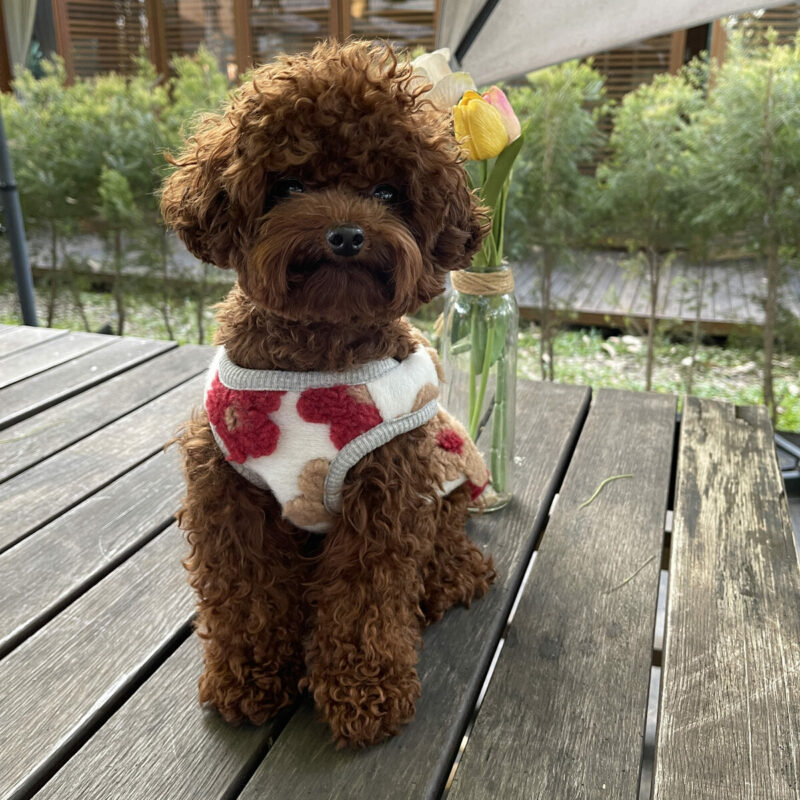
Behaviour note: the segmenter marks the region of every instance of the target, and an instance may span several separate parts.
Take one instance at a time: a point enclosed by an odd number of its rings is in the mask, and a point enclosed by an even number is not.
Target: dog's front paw
[[[245,721],[255,724],[262,724],[273,717],[282,709],[294,703],[298,692],[296,677],[277,674],[259,674],[259,670],[252,670],[243,681],[238,679],[230,672],[206,670],[199,680],[199,699],[201,704],[213,706],[228,723],[239,723]]]
[[[303,681],[313,696],[316,706],[329,726],[339,747],[347,745],[356,748],[374,744],[397,734],[402,726],[414,717],[415,705],[421,691],[418,677],[413,665],[406,668],[383,671],[368,679],[357,679],[347,674],[327,675],[323,678],[311,675]]]

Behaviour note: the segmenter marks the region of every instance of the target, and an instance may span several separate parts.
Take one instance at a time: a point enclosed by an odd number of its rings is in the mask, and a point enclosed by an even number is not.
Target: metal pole
[[[0,112],[0,200],[6,224],[11,256],[24,324],[34,326],[38,324],[36,315],[34,290],[20,205],[1,114]]]

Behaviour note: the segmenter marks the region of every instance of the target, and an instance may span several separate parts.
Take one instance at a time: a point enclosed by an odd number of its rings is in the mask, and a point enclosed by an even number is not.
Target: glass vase
[[[517,332],[519,314],[510,271],[506,266],[453,274],[454,287],[445,304],[442,335],[440,346],[445,379],[441,394],[445,408],[463,424],[478,447],[490,472],[490,482],[481,498],[481,507],[488,511],[500,509],[511,500],[513,483]],[[478,277],[489,286],[475,286],[471,276]]]

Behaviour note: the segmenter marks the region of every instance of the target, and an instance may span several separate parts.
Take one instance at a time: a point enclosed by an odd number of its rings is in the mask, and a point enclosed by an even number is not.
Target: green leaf
[[[510,174],[514,163],[523,145],[529,124],[527,121],[519,137],[514,142],[510,143],[496,159],[482,188],[481,195],[484,202],[493,209],[495,209],[504,185]]]

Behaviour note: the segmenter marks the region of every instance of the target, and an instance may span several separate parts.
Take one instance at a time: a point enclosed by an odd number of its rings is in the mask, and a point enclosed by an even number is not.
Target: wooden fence
[[[166,72],[172,56],[193,53],[202,43],[215,55],[232,80],[255,64],[270,60],[281,52],[295,52],[311,48],[314,42],[327,36],[345,38],[351,34],[387,39],[400,47],[433,49],[439,0],[272,0],[68,0],[52,0],[59,53],[64,57],[69,78],[113,70],[124,73],[131,69],[132,57],[144,49],[160,72]]]

